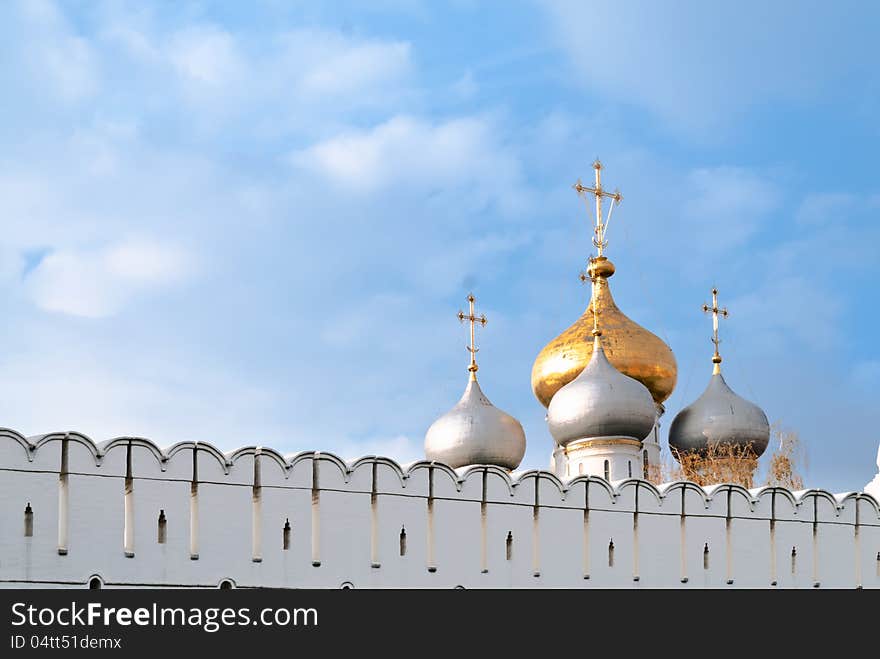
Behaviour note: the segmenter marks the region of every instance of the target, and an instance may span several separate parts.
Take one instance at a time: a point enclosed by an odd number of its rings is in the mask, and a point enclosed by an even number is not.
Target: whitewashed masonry
[[[329,453],[308,452],[286,457],[268,448],[246,447],[224,455],[208,443],[179,443],[163,451],[144,438],[118,438],[99,445],[74,432],[27,438],[11,430],[0,430],[0,585],[8,587],[85,587],[89,585],[163,587],[501,587],[634,588],[675,587],[880,588],[880,510],[874,497],[863,493],[832,494],[822,490],[789,491],[781,488],[746,489],[730,484],[705,489],[683,481],[659,486],[635,478],[614,482],[584,475],[564,482],[548,471],[526,471],[511,476],[497,467],[473,467],[457,472],[439,463],[417,462],[404,469],[389,459],[369,456],[348,464]]]

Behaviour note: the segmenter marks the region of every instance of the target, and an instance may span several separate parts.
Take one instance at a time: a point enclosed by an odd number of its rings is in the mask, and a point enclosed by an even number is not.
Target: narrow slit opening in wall
[[[608,566],[613,568],[614,564],[614,546],[613,539],[609,542],[608,551]]]
[[[405,556],[407,548],[407,538],[405,528],[406,527],[402,526],[400,534],[399,539],[400,556]]]
[[[320,495],[318,459],[314,456],[311,461],[312,465],[311,520],[311,543],[312,567],[321,567],[320,552]]]
[[[133,450],[131,441],[129,441],[126,448],[126,466],[124,482],[124,515],[123,548],[125,556],[130,558],[134,556],[134,510],[132,456]]]
[[[92,577],[89,581],[89,590],[97,590],[102,589],[103,585],[101,579],[98,577]]]
[[[158,544],[165,544],[167,536],[167,520],[164,511],[164,509],[160,509],[157,525],[157,540]]]
[[[643,453],[643,476],[645,480],[649,480],[649,463],[647,449]]]
[[[610,481],[610,464],[608,460],[604,460],[604,478],[606,481]]]
[[[59,475],[58,504],[58,537],[57,550],[59,555],[68,555],[69,525],[69,491],[68,486],[69,482],[69,438],[66,434],[61,443],[61,462]]]
[[[30,502],[28,502],[24,511],[24,537],[33,537],[33,511]]]
[[[796,547],[792,547],[791,554],[791,574],[794,575],[796,574],[796,560],[797,554]]]
[[[199,500],[198,463],[198,444],[196,443],[193,448],[192,453],[192,479],[190,485],[190,509],[189,530],[190,560],[199,560],[199,539],[198,535],[199,529]]]
[[[632,465],[631,461],[628,461],[628,477],[631,478],[632,478]]]
[[[509,531],[507,535],[505,543],[506,545],[506,560],[512,560],[512,556],[513,540],[512,531]]]
[[[709,547],[708,543],[705,543],[703,553],[703,569],[708,571],[709,567]]]
[[[878,552],[877,557],[877,566],[876,568],[877,572],[877,576],[880,577],[880,552]]]
[[[283,534],[282,550],[290,550],[291,532],[291,526],[288,517],[284,524],[282,536]]]

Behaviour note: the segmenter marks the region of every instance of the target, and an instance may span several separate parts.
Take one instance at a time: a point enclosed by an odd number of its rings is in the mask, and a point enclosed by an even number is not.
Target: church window
[[[291,530],[291,526],[288,519],[286,519],[282,534],[283,535],[282,546],[282,550],[290,550]]]
[[[33,511],[29,502],[28,502],[24,511],[24,537],[33,537]]]
[[[406,527],[402,526],[399,538],[400,546],[400,556],[405,556],[407,548],[407,538],[405,528]]]
[[[506,538],[506,560],[511,560],[512,556],[513,540],[512,531],[509,531]],[[880,556],[877,558],[880,559]]]
[[[643,451],[643,476],[645,480],[649,480],[649,462],[647,450]]]
[[[614,546],[613,539],[609,542],[608,551],[608,566],[613,568],[614,564]]]
[[[604,460],[604,476],[605,480],[610,480],[610,464],[608,460]]]

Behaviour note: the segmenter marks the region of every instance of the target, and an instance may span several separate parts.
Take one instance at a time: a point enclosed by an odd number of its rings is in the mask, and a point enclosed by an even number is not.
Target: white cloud
[[[168,45],[170,60],[176,72],[188,82],[214,87],[228,86],[238,82],[244,72],[245,68],[233,37],[224,31],[212,26],[200,26],[186,29],[173,35]]]
[[[16,354],[4,359],[5,378],[0,383],[0,396],[10,408],[4,414],[3,424],[26,434],[34,434],[64,430],[78,430],[100,442],[118,436],[140,436],[150,438],[162,447],[186,440],[209,441],[225,451],[251,443],[262,443],[285,450],[281,440],[289,435],[271,419],[280,403],[277,391],[211,364],[201,364],[197,387],[192,386],[194,379],[190,363],[180,355],[154,352],[148,347],[120,353],[120,342],[90,342],[87,337],[76,340],[65,328],[28,324],[28,329],[39,337],[39,342],[33,342]]]
[[[77,101],[96,92],[99,84],[99,75],[97,58],[89,41],[77,34],[53,2],[46,0],[35,0],[19,3],[18,8],[24,37],[21,42],[20,58],[36,79],[51,83],[43,87],[65,101]]]
[[[147,242],[128,242],[97,250],[61,250],[49,253],[27,277],[26,285],[34,303],[44,310],[94,318],[108,316],[119,310],[131,296],[150,288],[166,286],[185,277],[191,269],[191,259],[184,251],[176,247]]]
[[[350,94],[378,87],[402,79],[411,72],[411,48],[409,43],[400,41],[360,40],[349,38],[337,32],[318,30],[298,30],[285,34],[282,40],[284,61],[295,75],[299,71],[300,91],[313,95],[332,94]]]
[[[217,121],[248,115],[250,130],[265,132],[311,128],[333,116],[351,114],[364,107],[388,105],[402,93],[401,84],[407,80],[412,68],[410,43],[404,41],[352,36],[337,30],[306,28],[279,31],[256,39],[242,32],[232,32],[210,23],[168,29],[157,27],[154,21],[139,15],[117,14],[110,19],[101,35],[103,45],[118,49],[130,62],[129,69],[140,70],[142,77],[165,85],[197,111],[194,120],[207,119],[209,126],[217,128]],[[148,104],[157,103],[156,98],[148,96]]]
[[[492,123],[487,118],[467,117],[438,122],[432,122],[409,116],[397,116],[368,130],[360,131],[350,130],[291,154],[291,162],[297,167],[320,174],[349,190],[367,192],[394,187],[415,185],[430,189],[445,189],[468,186],[479,189],[509,210],[524,202],[524,193],[520,184],[521,172],[518,157],[502,144]]]

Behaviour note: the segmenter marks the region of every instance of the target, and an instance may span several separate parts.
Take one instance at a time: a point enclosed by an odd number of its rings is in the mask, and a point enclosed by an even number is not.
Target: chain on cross
[[[598,159],[592,164],[595,171],[595,187],[584,186],[579,179],[573,186],[578,195],[585,198],[587,193],[595,195],[596,215],[596,224],[592,241],[598,252],[599,257],[603,256],[603,251],[607,245],[606,234],[615,203],[619,204],[624,198],[617,189],[613,193],[603,190],[601,182],[601,171],[603,167]],[[607,220],[603,220],[603,198],[610,198],[611,202]]]
[[[487,319],[484,314],[476,315],[474,306],[475,302],[475,297],[470,293],[467,298],[469,305],[469,313],[467,314],[460,310],[457,315],[460,322],[470,321],[470,345],[466,346],[470,354],[470,363],[468,370],[474,378],[478,368],[475,357],[479,349],[475,346],[475,326],[478,322],[483,327],[487,324]]]
[[[717,288],[712,288],[712,305],[703,304],[702,309],[704,313],[711,313],[713,318],[713,334],[712,339],[715,349],[712,361],[715,366],[715,373],[719,370],[719,365],[722,361],[719,351],[719,345],[721,341],[719,337],[719,317],[727,318],[729,314],[727,308],[719,308],[718,303],[718,292]]]

